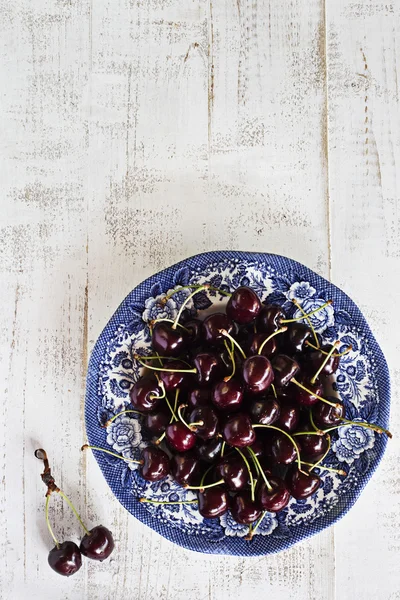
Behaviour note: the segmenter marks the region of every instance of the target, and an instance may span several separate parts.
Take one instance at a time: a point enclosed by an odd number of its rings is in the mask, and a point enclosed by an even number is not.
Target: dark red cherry
[[[229,334],[233,335],[235,331],[235,327],[231,319],[224,313],[214,313],[206,318],[203,322],[202,335],[205,343],[214,346],[224,346],[224,342],[226,338],[220,331],[221,329],[226,330]]]
[[[312,472],[308,474],[303,473],[298,470],[298,468],[293,466],[289,471],[287,475],[286,480],[289,489],[292,496],[297,499],[303,499],[308,497],[315,493],[318,489],[320,487],[321,481],[319,476]]]
[[[134,385],[130,391],[130,400],[135,409],[145,412],[155,411],[160,402],[160,398],[163,394],[161,388],[157,385],[157,380],[152,377],[143,376]]]
[[[274,373],[270,361],[265,356],[259,355],[255,355],[246,359],[243,365],[243,372],[242,370],[243,377],[247,390],[252,394],[258,394],[262,393],[269,388],[274,379]]]
[[[245,348],[249,356],[258,354],[260,348],[264,342],[269,336],[271,334],[259,333],[253,333],[249,341],[250,342]],[[261,354],[265,357],[270,358],[276,354],[279,347],[279,343],[278,336],[275,336],[265,343],[262,349]]]
[[[162,407],[164,406],[158,408],[157,412],[147,413],[144,417],[144,424],[147,429],[156,435],[160,435],[164,432],[170,421],[171,417],[171,413],[168,407]]]
[[[246,465],[241,457],[237,453],[221,458],[216,468],[216,471],[219,479],[224,479],[225,485],[232,491],[236,491],[242,489],[247,485],[249,478],[249,474]]]
[[[244,413],[235,413],[228,418],[223,427],[222,433],[225,440],[229,445],[237,447],[244,447],[253,444],[256,438],[256,435],[252,425],[250,417]]]
[[[196,408],[200,406],[209,406],[211,403],[211,390],[204,388],[193,388],[188,394],[187,400],[189,405],[193,408]]]
[[[230,297],[226,307],[226,312],[229,317],[240,324],[246,324],[252,322],[257,316],[261,308],[261,302],[258,296],[250,287],[242,286],[235,290]]]
[[[85,534],[80,543],[80,550],[82,554],[88,558],[95,560],[102,561],[108,558],[114,549],[114,542],[112,534],[106,527],[99,525],[90,530],[89,534]]]
[[[203,322],[198,319],[192,319],[184,323],[184,327],[188,330],[189,339],[189,343],[193,345],[199,344],[202,338],[202,330]]]
[[[315,424],[322,429],[332,426],[340,424],[341,420],[345,417],[345,408],[342,402],[340,402],[337,398],[329,397],[325,398],[337,403],[338,407],[334,407],[323,402],[322,401],[315,404],[312,408],[312,413]]]
[[[189,485],[193,485],[196,483],[200,473],[200,460],[196,457],[192,451],[191,451],[180,454],[176,454],[171,457],[171,473],[174,479],[182,486]]]
[[[178,452],[184,452],[189,450],[195,446],[196,440],[196,434],[192,431],[181,422],[176,422],[169,425],[166,429],[166,438],[169,444],[172,449]]]
[[[277,421],[279,417],[280,413],[280,406],[277,400],[273,396],[269,396],[265,398],[258,398],[251,401],[249,407],[249,413],[252,419],[253,423],[268,425],[270,425]]]
[[[287,331],[283,335],[284,337],[283,342],[285,350],[288,354],[293,354],[299,352],[303,352],[306,347],[305,342],[312,339],[312,332],[310,328],[303,323],[293,323],[289,325]]]
[[[276,463],[281,464],[289,464],[293,462],[297,456],[295,448],[293,444],[287,436],[282,433],[278,432],[274,436],[271,443],[271,450],[272,456]]]
[[[218,517],[228,511],[228,497],[226,489],[220,485],[198,492],[198,509],[200,514],[205,518],[209,519]]]
[[[289,432],[293,431],[296,429],[299,422],[300,414],[299,406],[295,403],[289,400],[281,400],[280,405],[280,414],[278,419],[276,423],[276,426]]]
[[[71,541],[66,541],[58,545],[59,547],[55,546],[49,553],[48,558],[48,563],[53,570],[59,574],[67,577],[76,573],[81,567],[82,562],[81,553],[77,545]]]
[[[316,462],[324,455],[327,450],[329,445],[328,438],[324,435],[315,435],[311,433],[310,435],[304,435],[298,436],[296,441],[299,442],[300,449],[302,458],[309,462]],[[312,425],[307,425],[302,427],[302,431],[313,431]]]
[[[281,321],[287,317],[284,312],[280,306],[270,304],[262,307],[258,315],[257,320],[257,330],[260,332],[270,334],[276,331],[281,328]]]
[[[272,365],[274,373],[274,382],[275,386],[280,387],[285,387],[298,372],[300,368],[298,362],[286,355],[280,354],[275,357],[272,361]]]
[[[187,388],[191,379],[192,374],[185,372],[178,372],[181,371],[186,371],[191,368],[183,362],[177,360],[175,361],[166,361],[163,366],[164,370],[160,372],[160,378],[162,381],[167,392],[168,391],[174,390],[177,388],[183,389]]]
[[[295,398],[298,403],[302,406],[308,407],[313,405],[320,401],[317,396],[322,396],[324,390],[322,384],[318,379],[315,383],[311,383],[310,379],[305,377],[301,377],[297,380],[311,392],[308,392],[298,386],[297,387]]]
[[[251,446],[249,446],[254,453],[257,457],[262,457],[264,454],[264,442],[260,434],[256,434],[256,438],[254,442]]]
[[[319,350],[313,350],[306,354],[304,362],[308,372],[314,374],[319,370],[322,364],[326,360],[326,355]],[[335,373],[339,366],[340,358],[337,354],[337,349],[329,358],[327,362],[320,372],[319,376],[329,376]],[[322,350],[328,353],[332,350],[332,345],[323,345],[321,349]]]
[[[220,456],[221,451],[222,447],[222,443],[221,438],[216,438],[204,441],[201,440],[197,442],[195,449],[196,456],[201,460],[208,463],[214,463]]]
[[[162,356],[178,357],[182,353],[188,344],[188,335],[182,327],[173,328],[172,323],[161,321],[155,324],[152,330],[152,336],[151,341],[153,349]]]
[[[257,491],[257,498],[260,505],[263,509],[272,512],[278,512],[284,509],[287,505],[290,499],[290,492],[284,480],[278,477],[267,476],[268,482],[272,489],[268,488],[263,480]]]
[[[239,409],[242,403],[243,397],[243,385],[236,379],[232,378],[227,381],[222,380],[215,385],[212,391],[212,402],[221,411],[233,412]]]
[[[158,481],[166,477],[170,471],[170,461],[168,455],[159,448],[150,446],[143,449],[142,456],[143,464],[140,469],[143,478],[149,481]]]
[[[203,352],[196,355],[194,359],[194,364],[197,370],[196,379],[199,386],[204,387],[210,386],[217,382],[222,376],[224,369],[220,357],[213,353],[209,352]]]
[[[219,420],[216,411],[211,407],[205,406],[201,406],[194,409],[190,412],[189,419],[189,423],[202,423],[202,425],[196,425],[195,432],[197,437],[206,440],[215,437],[219,430]]]
[[[236,522],[243,524],[250,524],[257,520],[261,515],[261,510],[258,502],[252,501],[250,492],[245,490],[235,495],[231,502],[230,509],[232,516]]]

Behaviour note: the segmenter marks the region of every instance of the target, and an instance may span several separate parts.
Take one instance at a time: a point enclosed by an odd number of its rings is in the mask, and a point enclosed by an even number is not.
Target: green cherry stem
[[[185,307],[190,300],[194,296],[198,293],[209,288],[209,284],[204,284],[206,285],[201,286],[190,294],[189,294],[180,307],[172,326],[172,329],[176,329],[178,325],[179,320]]]
[[[263,479],[266,485],[269,492],[271,492],[273,489],[265,474],[255,453],[249,446],[248,450],[251,455],[252,459]]]
[[[341,469],[336,469],[319,464],[318,467],[315,464],[302,461],[302,465],[308,466],[314,468],[316,468],[327,471],[336,473],[340,475],[345,476],[347,475],[347,472]]]
[[[286,331],[287,331],[288,328],[285,326],[281,328],[274,332],[263,341],[258,351],[258,353],[260,356],[264,347],[273,337]]]
[[[140,360],[158,360],[162,359],[170,361],[177,361],[182,362],[190,367],[191,367],[190,363],[180,358],[163,356],[158,355],[148,355],[142,356],[138,354],[133,354],[133,358],[140,362]],[[165,371],[167,369],[158,369],[162,371],[164,370]],[[145,366],[149,368],[147,364],[142,365]],[[170,369],[167,370],[170,371]]]
[[[51,536],[57,548],[59,548],[59,542],[56,537],[51,526],[49,518],[49,504],[51,495],[50,493],[46,495],[45,512],[45,516],[48,529]]]
[[[282,429],[279,428],[272,425],[255,424],[254,423],[253,428],[266,428],[275,430],[285,435],[292,443],[295,449],[297,457],[297,461],[299,470],[300,471],[305,474],[306,474],[301,468],[301,461],[299,449],[295,441],[291,435]]]
[[[307,388],[304,386],[294,378],[292,378],[291,381],[292,382],[299,387],[310,394],[311,395],[317,398],[321,401],[335,408],[340,409],[341,405],[337,403],[335,403],[323,398],[311,390]]]
[[[250,480],[251,496],[252,501],[254,502],[255,498],[254,491],[255,486],[254,484],[254,480],[250,465],[246,457],[242,451],[238,448],[237,447],[235,448],[242,458],[245,464],[248,471]]]
[[[57,493],[65,500],[77,519],[87,535],[91,535],[89,531],[84,524],[79,514],[75,508],[73,504],[65,494],[60,489]]]
[[[211,484],[195,486],[184,485],[183,487],[186,489],[193,490],[201,490],[208,489],[214,487],[215,487],[224,483],[224,479],[221,479],[216,482],[211,483]]]
[[[314,349],[315,350],[319,350],[322,354],[326,355],[329,353],[314,345],[306,339],[305,344],[308,346]],[[352,349],[352,345],[350,344],[343,352],[339,353],[333,354],[333,357],[340,357],[345,355],[349,353]]]
[[[157,319],[150,321],[150,326],[153,327],[158,323],[161,322],[169,322],[174,323],[175,321],[174,319],[164,318],[162,319]],[[177,323],[177,326],[181,328],[187,332],[188,333],[190,333],[188,329],[179,323]]]
[[[246,356],[243,350],[237,341],[224,329],[218,329],[219,333],[225,337],[231,340],[231,341],[237,348],[240,352],[243,358],[246,360],[247,357]]]
[[[301,306],[297,301],[296,299],[291,300],[298,310],[300,310],[304,317],[307,321],[312,331],[317,347],[318,349],[320,346],[319,341],[313,325],[311,320],[307,314]]]
[[[125,414],[132,413],[139,414],[137,415],[144,416],[142,415],[144,414],[139,411],[131,409],[128,409],[121,411],[112,417],[100,427],[105,428],[106,428],[115,420],[120,416]]]
[[[220,453],[221,458],[223,458],[225,450],[226,444],[226,442],[224,441],[222,442],[221,451],[221,455]]]
[[[271,388],[273,392],[275,399],[277,399],[278,398],[275,386],[272,382],[271,384]]]
[[[317,430],[315,431],[302,431],[293,433],[293,436],[312,435],[323,436],[325,433],[325,431],[321,430]]]
[[[86,444],[85,444],[81,447],[81,451],[87,450],[88,449],[100,451],[120,459],[126,461],[138,464],[143,464],[143,460],[137,460],[124,457],[117,454],[113,452],[103,448]]]
[[[177,421],[178,419],[176,415],[176,409],[179,393],[179,389],[177,389],[175,395],[175,397],[174,408],[172,408],[171,404],[167,396],[165,396],[165,400],[169,409],[171,413],[171,416],[170,423],[174,422],[172,421]]]
[[[332,300],[329,300],[316,309],[299,317],[290,319],[284,319],[279,322],[282,323],[291,323],[299,321],[299,320],[306,319],[311,316],[319,312],[323,309],[332,304]]]
[[[316,425],[313,418],[312,410],[311,409],[309,410],[310,422],[312,426],[315,431],[320,431],[318,427]]]
[[[146,357],[142,357],[138,354],[134,354],[133,356],[136,361],[144,367],[145,367],[151,370],[158,371],[174,373],[176,372],[187,373],[195,373],[197,372],[196,368],[190,369],[168,369],[156,367],[146,364],[143,360],[143,358],[148,358]],[[159,358],[157,357],[150,357],[153,358]]]
[[[178,408],[177,414],[180,421],[191,431],[196,431],[197,426],[203,426],[205,421],[201,421],[188,424],[184,418],[181,413],[181,409],[182,410],[188,406],[187,404],[181,404]]]
[[[265,510],[259,519],[256,523],[251,532],[251,535],[249,539],[251,539],[267,514],[269,512]]]
[[[224,380],[225,382],[229,382],[235,374],[236,368],[236,364],[234,354],[234,345],[232,341],[231,344],[231,348],[228,347],[228,344],[226,340],[224,340],[224,344],[227,351],[229,355],[229,357],[232,363],[232,371],[230,375],[225,377]]]
[[[311,384],[314,384],[316,380],[331,357],[335,350],[341,342],[336,341],[332,346],[331,350],[328,352],[320,366],[314,375],[310,380]]]
[[[325,433],[335,430],[343,426],[348,425],[356,425],[366,428],[370,429],[380,434],[385,433],[389,438],[393,438],[391,432],[384,428],[376,424],[359,421],[351,421],[343,418],[341,424],[327,429],[322,431]]]
[[[149,499],[142,497],[144,498],[139,498],[139,502],[142,503],[149,503],[157,505],[175,505],[186,504],[197,503],[198,499],[189,500],[177,501],[158,501]]]

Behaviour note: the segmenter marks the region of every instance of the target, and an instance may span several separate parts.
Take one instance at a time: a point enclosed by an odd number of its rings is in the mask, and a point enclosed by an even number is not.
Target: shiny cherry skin
[[[176,422],[169,425],[166,429],[166,438],[170,447],[177,452],[185,452],[193,448],[196,442],[196,434],[192,431],[181,422]]]
[[[296,441],[300,442],[299,443],[300,451],[302,459],[304,459],[308,462],[315,462],[319,460],[325,453],[328,449],[329,444],[328,439],[326,435],[315,435],[311,433],[310,435],[303,435],[298,437]],[[311,425],[307,425],[304,427],[302,427],[302,431],[313,431],[313,427]]]
[[[284,337],[283,342],[286,352],[291,355],[299,352],[304,352],[306,346],[305,342],[312,339],[312,332],[310,328],[303,323],[297,322],[288,325],[288,329],[283,335]]]
[[[211,390],[204,388],[195,388],[189,391],[187,398],[187,401],[190,407],[195,408],[202,406],[210,406],[211,402]]]
[[[245,286],[241,286],[234,291],[229,299],[226,308],[226,314],[233,320],[240,324],[247,324],[252,322],[257,316],[261,308],[261,302],[257,294],[249,287]]]
[[[256,438],[254,442],[250,447],[251,449],[257,457],[262,457],[264,454],[264,444],[263,440],[261,436],[256,434]]]
[[[213,439],[204,441],[200,440],[197,443],[195,449],[196,456],[201,460],[210,464],[214,463],[220,457],[222,446],[222,442],[220,438],[215,438]]]
[[[220,333],[220,329],[226,330],[229,334],[233,335],[235,331],[235,327],[232,321],[226,313],[214,313],[206,318],[203,322],[202,332],[202,336],[204,343],[213,346],[224,346],[225,336]]]
[[[159,387],[156,378],[144,376],[137,381],[130,390],[130,399],[134,408],[142,412],[150,412],[156,409],[160,402],[160,398],[163,394],[161,388]]]
[[[309,407],[319,402],[319,398],[316,396],[322,396],[324,392],[322,383],[317,379],[315,383],[311,383],[310,379],[306,377],[300,377],[298,381],[313,393],[308,392],[298,386],[296,391],[295,398],[299,405],[306,407]]]
[[[263,306],[260,311],[257,318],[257,330],[260,332],[270,334],[276,331],[281,328],[281,321],[287,317],[284,312],[280,306],[271,304]]]
[[[295,431],[299,422],[300,416],[300,410],[298,404],[292,401],[288,400],[281,400],[280,405],[280,414],[278,419],[276,423],[276,426],[289,432]]]
[[[220,379],[223,373],[223,367],[221,359],[216,354],[209,352],[203,352],[196,355],[194,359],[194,364],[197,370],[196,379],[198,386],[203,387],[207,387],[212,385]]]
[[[255,355],[246,359],[243,365],[242,375],[247,389],[250,394],[260,394],[266,391],[274,380],[274,372],[269,359],[261,355]]]
[[[327,404],[321,401],[317,403],[312,407],[312,411],[313,419],[316,425],[322,429],[340,424],[342,419],[345,418],[345,408],[342,402],[335,398],[327,396],[327,399],[337,403],[338,407],[334,407]]]
[[[290,357],[284,354],[278,354],[272,361],[272,365],[274,373],[274,383],[276,387],[285,387],[296,375],[299,371],[300,367],[297,361]]]
[[[326,358],[326,355],[319,350],[313,350],[306,354],[304,363],[306,368],[308,372],[313,374],[317,372]],[[337,370],[339,366],[340,358],[339,356],[336,356],[337,350],[331,355],[319,375],[319,377],[329,376],[334,374]],[[328,353],[332,350],[332,345],[328,344],[329,345],[323,345],[321,349]]]
[[[182,486],[193,485],[197,482],[200,472],[200,461],[192,451],[175,454],[171,457],[171,473],[174,479]]]
[[[249,406],[249,413],[252,419],[253,423],[268,425],[275,423],[278,419],[280,415],[280,406],[278,401],[273,396],[269,396],[265,398],[257,398],[252,400]]]
[[[212,391],[212,401],[216,408],[225,412],[233,412],[239,409],[243,400],[243,386],[241,382],[234,378],[227,381],[222,380],[215,385]]]
[[[196,436],[204,440],[207,440],[215,437],[219,430],[219,420],[216,412],[211,406],[201,406],[196,408],[195,408],[190,412],[189,419],[189,423],[201,422],[204,424],[196,426],[195,431]]]
[[[198,492],[198,509],[200,514],[206,519],[216,518],[227,512],[228,508],[228,495],[224,486],[216,486]]]
[[[202,332],[203,322],[199,319],[192,319],[184,323],[184,327],[188,330],[188,334],[189,338],[188,343],[194,345],[199,344],[202,338]]]
[[[160,435],[164,432],[170,421],[171,417],[171,413],[167,407],[159,407],[156,412],[146,413],[144,417],[144,426],[152,433],[156,435]]]
[[[261,515],[261,509],[257,501],[252,501],[250,492],[245,490],[235,495],[231,502],[230,509],[232,516],[237,523],[244,524],[249,524],[255,522]]]
[[[249,478],[249,474],[246,466],[242,458],[235,453],[235,454],[224,457],[218,463],[216,469],[216,473],[219,479],[222,478],[229,490],[234,491],[240,490],[247,485]]]
[[[321,481],[319,476],[312,472],[307,474],[300,472],[298,468],[293,466],[289,471],[286,477],[286,482],[292,496],[298,500],[307,498],[316,492],[320,486]]]
[[[53,570],[59,574],[67,577],[76,573],[81,568],[82,562],[81,551],[75,543],[71,541],[66,541],[58,545],[59,547],[55,546],[48,554],[48,563]]]
[[[271,452],[272,456],[276,463],[281,464],[290,464],[296,460],[297,456],[295,448],[293,444],[283,433],[277,432],[274,436],[271,445]]]
[[[188,342],[188,335],[182,327],[173,328],[171,323],[162,321],[155,324],[152,330],[152,334],[151,341],[154,351],[163,356],[178,357],[185,349]]]
[[[149,481],[158,481],[166,477],[170,471],[170,460],[167,454],[159,448],[151,446],[144,448],[142,455],[143,464],[140,469],[141,474],[143,478]]]
[[[290,501],[290,492],[284,480],[275,476],[267,476],[268,481],[272,489],[268,488],[263,480],[257,491],[257,496],[258,502],[262,509],[271,512],[278,512],[284,509]]]
[[[253,333],[246,348],[247,352],[249,356],[258,354],[260,348],[264,342],[269,336],[269,334],[261,333]],[[262,349],[261,354],[269,358],[277,354],[279,347],[279,343],[278,336],[275,336],[265,343]]]
[[[95,560],[102,561],[108,558],[114,549],[114,542],[112,534],[106,527],[99,525],[90,530],[89,534],[85,534],[80,543],[80,550],[82,554],[88,558]]]
[[[250,417],[244,413],[233,413],[226,421],[223,427],[222,434],[225,441],[230,445],[239,448],[252,445],[257,437],[252,425]]]
[[[185,372],[178,372],[181,371],[186,371],[191,368],[183,362],[177,360],[175,361],[166,361],[163,366],[164,370],[159,372],[160,379],[161,379],[167,392],[174,390],[179,387],[181,389],[186,389],[189,385],[191,378],[192,374]]]

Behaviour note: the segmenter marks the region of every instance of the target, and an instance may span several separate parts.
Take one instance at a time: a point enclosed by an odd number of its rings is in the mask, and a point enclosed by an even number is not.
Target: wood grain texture
[[[398,599],[400,582],[396,561],[400,540],[393,524],[399,517],[397,463],[399,444],[393,441],[383,464],[357,505],[341,524],[279,555],[252,559],[198,555],[171,544],[129,516],[109,490],[92,456],[78,452],[84,440],[83,402],[87,361],[92,346],[119,302],[137,283],[156,271],[197,252],[226,248],[275,252],[294,257],[345,288],[364,309],[393,367],[394,388],[400,377],[395,365],[396,347],[391,320],[399,285],[392,275],[399,272],[399,194],[395,168],[399,158],[398,61],[398,7],[395,3],[301,0],[279,3],[268,0],[50,0],[0,0],[1,128],[0,161],[3,208],[0,235],[0,271],[3,301],[0,312],[0,373],[3,383],[0,514],[5,543],[1,545],[0,596],[7,600],[115,600],[247,599],[251,594],[284,600],[331,600],[351,597]],[[102,522],[114,531],[117,547],[111,560],[101,565],[87,562],[76,577],[64,581],[49,570],[46,559],[50,542],[43,515],[45,489],[39,478],[41,466],[32,454],[38,444],[48,449],[57,478],[90,525]],[[80,532],[65,506],[54,498],[51,515],[59,535],[77,539]],[[374,501],[382,485],[389,490],[382,511]],[[378,286],[382,291],[383,316],[374,293]],[[376,559],[385,556],[384,571]],[[375,550],[368,539],[373,529]],[[367,555],[360,556],[359,539]]]

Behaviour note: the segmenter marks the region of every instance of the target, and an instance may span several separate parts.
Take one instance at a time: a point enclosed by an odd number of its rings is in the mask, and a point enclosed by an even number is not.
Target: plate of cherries
[[[300,263],[278,255],[225,251],[197,255],[156,274],[137,286],[123,301],[100,336],[92,353],[88,371],[86,402],[87,449],[91,447],[113,493],[129,512],[166,538],[186,548],[200,552],[250,556],[277,552],[333,524],[351,508],[383,456],[387,441],[390,398],[389,375],[384,357],[360,310],[345,293]]]

